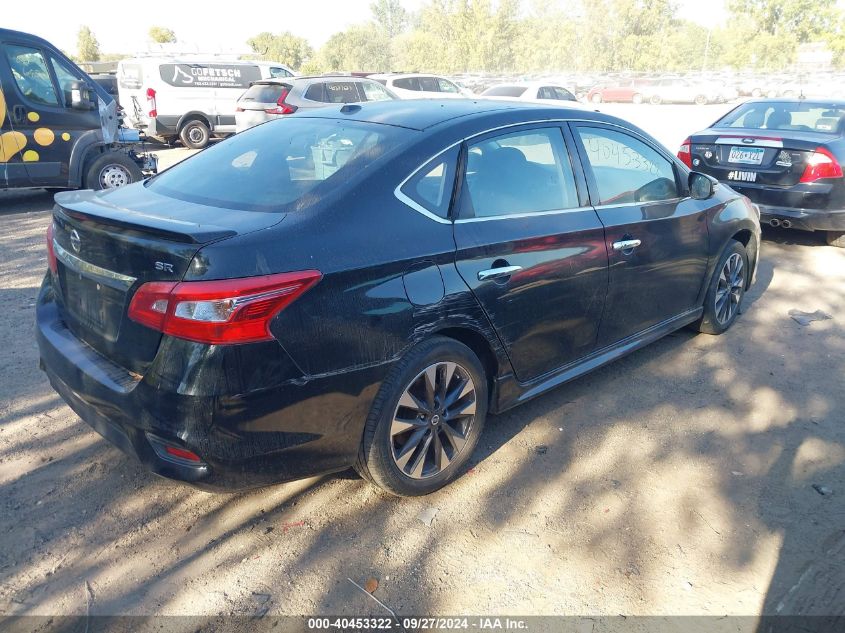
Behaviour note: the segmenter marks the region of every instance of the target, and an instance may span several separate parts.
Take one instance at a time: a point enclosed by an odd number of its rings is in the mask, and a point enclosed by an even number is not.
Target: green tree
[[[400,0],[377,0],[371,4],[370,7],[374,20],[380,27],[384,29],[388,36],[391,40],[401,34],[405,29],[409,21],[409,15],[407,11],[403,6]]]
[[[78,32],[77,41],[77,56],[79,60],[84,62],[99,61],[101,56],[99,47],[99,43],[91,30],[88,26],[81,26]]]
[[[372,23],[360,25],[355,25],[342,32],[332,35],[317,55],[318,59],[309,67],[320,68],[323,72],[330,71],[358,71],[381,72],[390,70],[390,43],[387,35],[384,30]]]
[[[301,69],[314,55],[314,50],[304,38],[296,36],[289,32],[283,32],[279,34],[275,34],[268,32],[262,32],[246,41],[259,59],[270,61],[277,61],[297,70]]]
[[[177,40],[175,32],[173,30],[159,26],[151,26],[148,32],[149,37],[153,42],[160,43],[175,43]]]
[[[727,5],[732,17],[746,17],[755,23],[757,30],[775,36],[789,36],[799,43],[805,43],[829,33],[835,26],[838,12],[835,0],[729,0]]]

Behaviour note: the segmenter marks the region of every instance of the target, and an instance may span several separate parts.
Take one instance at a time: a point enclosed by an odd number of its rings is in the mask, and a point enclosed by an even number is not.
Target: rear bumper
[[[765,205],[757,203],[761,213],[761,224],[771,224],[782,225],[785,220],[789,228],[793,228],[810,231],[845,231],[845,209],[835,210],[806,209]]]
[[[78,416],[110,442],[157,474],[208,489],[237,490],[297,479],[348,468],[356,458],[367,414],[386,368],[380,367],[354,371],[316,379],[282,379],[295,370],[281,367],[285,361],[268,357],[268,350],[233,350],[164,338],[159,355],[142,378],[109,361],[73,335],[63,323],[50,284],[44,283],[37,303],[36,334],[41,366],[53,387]],[[252,388],[246,389],[229,375],[238,356],[250,363]],[[189,450],[202,458],[199,463],[169,456],[162,447],[167,445]],[[205,354],[200,367],[192,362]]]

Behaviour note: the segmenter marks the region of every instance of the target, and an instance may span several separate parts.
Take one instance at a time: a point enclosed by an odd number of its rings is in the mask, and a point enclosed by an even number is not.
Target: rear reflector
[[[803,174],[799,182],[813,182],[821,179],[838,178],[843,178],[843,172],[839,163],[833,155],[826,149],[822,147],[818,147],[809,157]]]
[[[129,316],[132,320],[171,336],[208,344],[237,344],[273,340],[269,327],[274,317],[319,281],[322,275],[318,270],[303,271],[229,280],[186,282],[148,282],[137,290],[130,303]]]
[[[52,221],[48,228],[46,237],[47,241],[48,263],[50,271],[54,274],[58,273],[57,261],[53,245],[54,241],[54,225]]]
[[[691,139],[688,137],[680,147],[677,156],[687,167],[692,168],[691,155]]]
[[[166,445],[164,448],[165,452],[172,456],[176,457],[190,461],[198,462],[202,461],[200,457],[194,453],[186,449],[180,448],[174,446]]]

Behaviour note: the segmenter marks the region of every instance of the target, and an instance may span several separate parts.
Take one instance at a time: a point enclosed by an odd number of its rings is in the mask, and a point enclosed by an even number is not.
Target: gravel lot
[[[845,320],[845,250],[825,246],[819,235],[768,230],[758,277],[735,328],[720,338],[683,331],[489,422],[471,470],[448,488],[425,498],[404,500],[387,497],[348,473],[236,494],[210,494],[152,476],[102,439],[60,402],[37,367],[37,353],[32,334],[33,306],[46,263],[43,241],[52,200],[45,192],[0,192],[0,349],[0,614],[333,614],[384,615],[383,609],[349,582],[378,581],[374,596],[400,614],[845,614],[845,419]],[[605,107],[631,117],[673,148],[690,131],[710,124],[725,107]],[[823,311],[833,318],[802,326],[789,316],[789,310]],[[167,150],[163,162],[174,162],[185,150]]]

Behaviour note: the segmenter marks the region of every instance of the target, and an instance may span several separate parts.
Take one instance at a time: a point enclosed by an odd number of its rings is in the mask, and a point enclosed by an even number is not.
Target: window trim
[[[452,224],[476,221],[487,221],[497,219],[510,219],[505,216],[493,216],[486,218],[444,219],[427,210],[401,192],[401,188],[421,169],[430,162],[452,148],[482,136],[503,130],[534,126],[548,127],[553,126],[559,127],[563,134],[575,174],[576,186],[579,192],[579,207],[560,211],[580,211],[598,208],[591,201],[589,184],[582,160],[582,150],[575,134],[574,126],[581,125],[589,127],[601,126],[612,129],[617,129],[646,143],[672,162],[678,179],[685,185],[683,175],[692,172],[674,156],[656,147],[635,130],[612,122],[581,118],[560,118],[558,119],[540,119],[499,125],[467,135],[426,159],[405,178],[399,184],[394,190],[394,195],[399,201],[419,213],[441,224]],[[681,191],[684,200],[689,197],[688,189],[684,185]],[[640,205],[653,203],[631,203]],[[453,214],[450,208],[450,218]],[[547,211],[537,213],[551,213]]]
[[[589,202],[595,210],[618,208],[633,206],[648,206],[657,204],[676,203],[688,198],[689,196],[688,186],[683,177],[684,172],[679,168],[679,160],[634,131],[618,125],[597,121],[578,120],[570,122],[571,133],[582,164],[589,194]],[[618,203],[601,203],[598,185],[583,142],[578,132],[578,128],[593,128],[604,129],[629,136],[639,141],[667,160],[672,167],[676,185],[677,197],[653,201]]]

